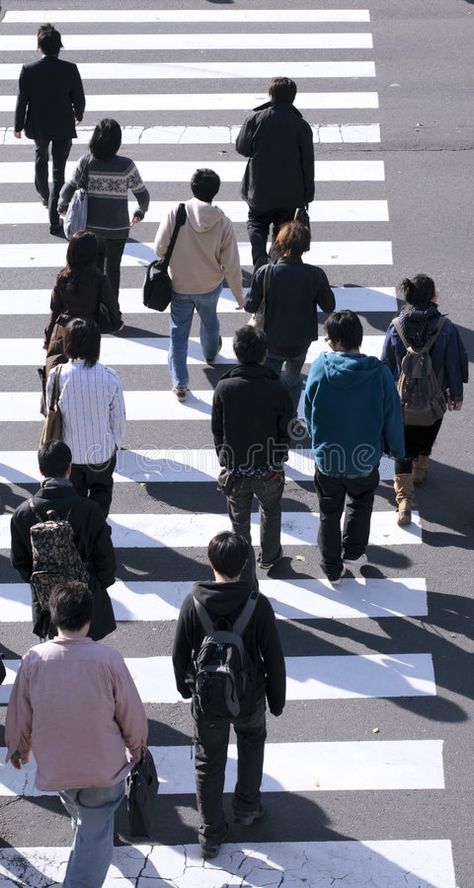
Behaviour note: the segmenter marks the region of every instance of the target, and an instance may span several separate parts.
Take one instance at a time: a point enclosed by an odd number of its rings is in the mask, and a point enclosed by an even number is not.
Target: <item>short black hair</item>
[[[115,156],[121,146],[122,138],[122,131],[118,122],[113,119],[105,118],[98,123],[95,128],[89,143],[89,149],[94,158],[101,160],[107,160]]]
[[[244,364],[253,364],[263,362],[268,349],[267,344],[267,338],[264,332],[248,325],[246,325],[235,332],[233,339],[233,349],[239,363]]]
[[[297,93],[297,85],[293,80],[287,77],[274,77],[271,81],[269,87],[269,95],[272,101],[276,103],[284,103],[293,104]]]
[[[411,279],[405,278],[399,286],[398,291],[400,296],[410,305],[420,308],[427,308],[436,296],[435,284],[432,278],[424,274],[417,274]]]
[[[58,629],[69,631],[78,631],[91,622],[93,607],[93,597],[86,584],[75,580],[70,580],[59,584],[52,590],[49,600],[49,608],[52,624]]]
[[[64,342],[64,353],[68,359],[83,359],[86,367],[92,367],[97,363],[100,353],[100,343],[101,339],[99,327],[93,319],[73,318],[67,325],[65,329]]]
[[[40,447],[37,455],[39,468],[41,472],[45,477],[54,478],[64,478],[68,469],[72,462],[72,454],[68,445],[62,441],[58,440],[52,440]]]
[[[51,23],[47,23],[40,26],[37,32],[37,45],[43,54],[49,56],[55,56],[59,55],[60,50],[63,46],[60,33]]]
[[[80,230],[73,234],[68,245],[66,256],[68,268],[72,271],[78,271],[88,266],[95,265],[97,256],[97,239],[93,232],[85,230]]]
[[[220,187],[221,181],[219,176],[212,169],[204,168],[200,168],[195,171],[190,181],[191,190],[194,197],[204,202],[210,203],[218,192]]]
[[[228,531],[223,531],[214,536],[210,541],[208,545],[208,555],[209,561],[214,569],[220,574],[226,577],[233,578],[239,576],[248,558],[249,552],[249,545],[245,538],[238,534]]]
[[[334,343],[339,343],[348,350],[360,347],[363,337],[363,330],[361,322],[357,314],[348,309],[330,314],[326,322],[325,327],[329,339]]]

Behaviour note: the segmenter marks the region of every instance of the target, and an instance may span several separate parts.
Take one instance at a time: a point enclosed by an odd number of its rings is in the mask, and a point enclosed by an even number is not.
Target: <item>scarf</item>
[[[422,348],[434,332],[438,320],[441,315],[437,306],[433,303],[429,303],[426,307],[408,306],[404,308],[398,319],[404,336],[409,344],[414,348]]]

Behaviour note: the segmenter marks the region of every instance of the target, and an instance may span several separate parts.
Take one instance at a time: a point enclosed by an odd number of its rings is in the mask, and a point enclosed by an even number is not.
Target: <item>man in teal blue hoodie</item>
[[[318,541],[321,553],[321,567],[332,584],[338,584],[345,570],[344,563],[360,563],[365,560],[375,491],[379,482],[378,466],[384,451],[399,459],[404,453],[404,429],[399,397],[390,370],[379,359],[359,353],[364,332],[359,317],[350,310],[333,313],[326,322],[326,341],[331,351],[320,355],[310,368],[305,393],[305,418],[315,458],[315,487],[319,502],[320,522]],[[347,496],[346,517],[341,541],[340,523]]]

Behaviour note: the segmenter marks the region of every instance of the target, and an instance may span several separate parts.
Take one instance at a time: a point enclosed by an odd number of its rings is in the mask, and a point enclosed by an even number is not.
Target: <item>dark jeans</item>
[[[120,283],[120,265],[126,241],[125,239],[119,239],[105,238],[97,235],[97,255],[96,264],[99,270],[105,273],[109,280],[113,290],[118,300]]]
[[[268,354],[265,365],[278,374],[287,386],[292,400],[293,408],[293,414],[296,418],[298,414],[298,407],[303,384],[301,372],[306,359],[307,349],[295,357],[284,357],[280,355]],[[285,369],[282,373],[283,364],[285,364]]]
[[[59,218],[57,207],[58,197],[65,180],[65,167],[72,143],[72,139],[62,140],[51,140],[35,140],[36,151],[35,156],[35,187],[43,201],[48,202],[50,225],[59,225]],[[48,173],[49,149],[50,141],[52,154],[52,170],[53,184],[51,193],[49,188]]]
[[[404,429],[405,441],[405,459],[395,459],[395,474],[410,474],[412,470],[412,466],[413,460],[422,455],[430,456],[431,452],[442,423],[442,417],[433,424],[429,426],[421,426],[405,425]]]
[[[113,484],[113,474],[116,463],[116,455],[114,454],[107,462],[93,465],[81,464],[72,464],[70,479],[75,489],[80,496],[88,497],[99,505],[103,512],[106,518],[109,512],[112,498]]]
[[[319,503],[320,519],[318,540],[321,556],[320,566],[331,581],[340,577],[343,566],[343,557],[356,559],[365,553],[369,538],[370,524],[375,492],[379,482],[378,468],[374,469],[368,477],[349,478],[342,476],[331,476],[322,474],[316,466],[314,482]],[[340,524],[347,496],[344,527],[341,546],[341,533]]]
[[[200,839],[220,842],[226,834],[226,826],[222,802],[230,727],[232,722],[236,733],[238,758],[237,776],[232,805],[235,813],[246,814],[257,811],[260,803],[260,788],[263,770],[264,746],[266,737],[265,704],[263,699],[257,703],[254,713],[245,717],[239,717],[231,722],[225,719],[214,722],[208,722],[198,716],[195,720],[194,742],[195,746],[195,773],[197,802],[200,818],[199,833]]]
[[[280,539],[281,533],[281,498],[283,493],[285,477],[283,472],[275,472],[268,479],[256,480],[248,478],[236,478],[232,480],[231,490],[226,492],[228,511],[232,524],[233,531],[243,536],[249,543],[249,558],[241,573],[241,580],[248,581],[253,588],[257,588],[255,556],[251,539],[251,516],[253,496],[257,498],[259,504],[261,559],[264,564],[270,563],[277,558],[281,547]]]
[[[275,239],[281,226],[285,222],[290,221],[294,219],[295,208],[276,208],[261,213],[249,206],[247,228],[252,251],[252,259],[254,266],[261,260],[267,257],[267,244],[270,226],[273,223],[272,241]]]

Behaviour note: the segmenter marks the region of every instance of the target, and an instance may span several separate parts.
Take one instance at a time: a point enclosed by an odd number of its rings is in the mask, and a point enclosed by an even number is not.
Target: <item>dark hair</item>
[[[334,343],[339,343],[348,350],[360,347],[363,337],[363,330],[361,322],[357,314],[348,309],[330,314],[326,322],[325,327],[329,339]]]
[[[251,364],[260,363],[264,360],[267,350],[267,338],[265,333],[250,326],[246,325],[235,332],[233,339],[233,349],[239,363],[244,364]]]
[[[105,118],[98,123],[95,128],[89,143],[89,149],[94,158],[101,160],[107,160],[115,156],[121,146],[122,138],[122,132],[119,123],[113,119]]]
[[[73,276],[85,268],[95,265],[97,256],[97,240],[94,233],[86,230],[82,230],[73,234],[69,242],[66,255],[67,263],[67,268],[60,273],[70,277],[69,272],[72,272]]]
[[[49,609],[52,623],[56,628],[68,631],[78,631],[91,621],[92,617],[93,603],[92,595],[86,584],[75,580],[69,580],[57,585],[52,591],[49,600]]]
[[[249,552],[249,545],[243,536],[229,531],[223,531],[214,536],[210,541],[208,547],[208,558],[213,568],[220,574],[226,577],[233,578],[239,576],[248,558]]]
[[[63,478],[72,461],[72,454],[69,446],[62,441],[58,440],[53,440],[40,447],[37,455],[39,468],[41,472],[45,477],[56,478]]]
[[[272,245],[272,254],[277,259],[285,258],[292,262],[296,262],[300,260],[303,253],[309,251],[311,243],[311,233],[309,229],[299,221],[291,221],[282,225]]]
[[[52,24],[47,23],[40,26],[37,32],[37,45],[44,55],[50,56],[48,55],[56,56],[58,55],[63,45],[61,39],[61,35]]]
[[[269,87],[269,95],[272,101],[275,102],[292,104],[295,99],[297,91],[296,83],[291,79],[287,77],[274,77],[271,81]]]
[[[424,274],[416,274],[412,280],[407,278],[403,279],[398,289],[399,295],[410,305],[421,307],[428,307],[436,295],[435,286],[433,279]]]
[[[74,318],[67,325],[65,329],[64,342],[64,353],[68,359],[83,359],[86,367],[91,367],[95,365],[99,359],[100,349],[100,333],[99,328],[95,321],[91,319]]]
[[[221,181],[217,173],[210,169],[206,168],[202,168],[195,171],[191,179],[190,185],[193,196],[198,199],[205,202],[210,203],[218,192],[220,187]]]

